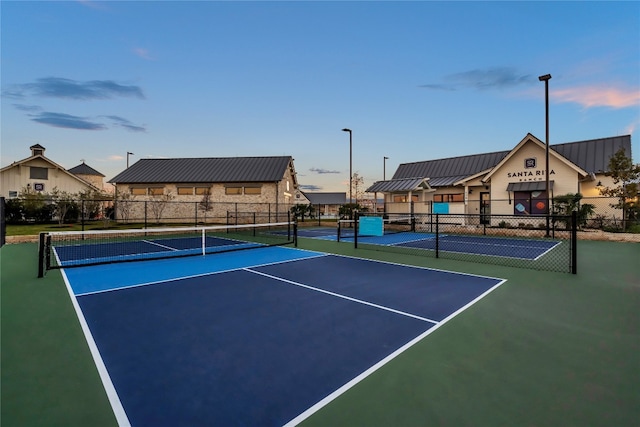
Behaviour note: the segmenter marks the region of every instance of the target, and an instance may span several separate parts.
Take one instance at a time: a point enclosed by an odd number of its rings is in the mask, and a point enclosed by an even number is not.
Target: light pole
[[[134,155],[135,154],[131,152],[127,152],[127,169],[129,166],[129,157],[130,155]]]
[[[546,191],[546,197],[547,201],[546,206],[546,236],[549,237],[549,229],[550,201],[550,194],[549,171],[549,93],[548,88],[549,80],[553,77],[549,74],[539,76],[539,81],[545,81],[545,121],[546,129],[545,142],[546,146],[545,157],[545,179],[546,183],[545,187]]]
[[[349,203],[351,204],[353,199],[352,198],[352,175],[353,177],[352,170],[352,130],[347,128],[342,129],[342,131],[350,133],[349,134],[349,140],[350,152],[349,156],[350,160],[349,181]]]
[[[384,158],[383,156],[383,181],[386,181],[386,160],[387,160],[390,158],[385,156]]]

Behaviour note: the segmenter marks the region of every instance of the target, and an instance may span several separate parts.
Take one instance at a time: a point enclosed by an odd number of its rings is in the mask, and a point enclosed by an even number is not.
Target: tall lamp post
[[[387,160],[390,158],[385,156],[384,158],[383,156],[383,181],[386,181],[386,160]]]
[[[546,186],[545,184],[547,202],[546,205],[546,236],[549,237],[550,207],[550,193],[549,170],[549,97],[548,84],[552,76],[549,74],[539,76],[539,81],[545,81],[545,124],[546,128],[545,141],[546,146],[545,157],[545,176]]]
[[[352,175],[353,177],[352,170],[352,130],[347,128],[342,129],[342,131],[350,133],[349,134],[349,138],[350,152],[349,156],[350,160],[349,181],[349,203],[351,204],[353,200],[352,197]]]
[[[127,169],[129,166],[129,157],[130,155],[134,155],[135,154],[131,152],[127,152]]]

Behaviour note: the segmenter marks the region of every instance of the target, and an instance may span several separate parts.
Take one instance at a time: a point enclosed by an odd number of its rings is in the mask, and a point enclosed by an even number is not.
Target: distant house
[[[206,206],[210,216],[230,215],[230,212],[261,212],[274,214],[288,211],[298,184],[292,156],[272,157],[193,158],[141,159],[108,181],[115,186],[116,199],[120,199],[124,196],[140,201],[153,201],[162,198],[172,202],[173,209],[193,210],[194,203],[201,207]],[[177,217],[184,214],[167,212],[167,216]],[[181,206],[176,202],[183,202]]]
[[[342,205],[346,204],[346,193],[334,192],[301,192],[295,196],[301,196],[297,201],[297,203],[308,203],[314,206],[316,215],[325,216],[337,216]]]
[[[31,156],[21,160],[16,161],[0,170],[0,195],[9,198],[17,198],[23,190],[50,193],[54,188],[70,193],[76,193],[89,190],[94,191],[102,191],[103,187],[102,182],[103,175],[84,163],[71,169],[67,170],[44,155],[45,149],[42,145],[37,144],[30,147]],[[73,171],[81,172],[77,174]]]
[[[411,208],[416,213],[429,213],[434,212],[477,215],[477,221],[487,221],[491,214],[518,215],[529,215],[544,214],[547,210],[547,201],[557,195],[580,193],[586,198],[600,196],[598,186],[613,186],[612,178],[605,176],[611,156],[621,148],[631,157],[631,135],[613,137],[550,145],[549,150],[549,194],[546,187],[546,144],[528,133],[512,150],[400,164],[391,180],[375,182],[366,192],[383,193],[388,212],[408,213]]]

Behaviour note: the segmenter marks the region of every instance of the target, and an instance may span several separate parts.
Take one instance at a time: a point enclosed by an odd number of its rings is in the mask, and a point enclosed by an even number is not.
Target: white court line
[[[396,357],[432,333],[454,317],[503,284],[507,281],[504,279],[488,290],[438,323],[433,327],[429,329],[375,364],[319,401],[315,404],[285,424],[283,427],[293,427],[305,420],[337,398]]]
[[[168,249],[174,251],[178,251],[179,249],[165,245],[157,243],[156,242],[144,239],[143,238],[142,242],[150,244],[156,246]]]
[[[394,309],[351,297],[322,289],[300,283],[265,273],[253,270],[250,268],[243,268],[245,271],[267,277],[276,280],[291,284],[311,290],[326,294],[347,300],[369,306],[398,314],[434,324],[440,323],[437,321]]]
[[[64,269],[61,272],[63,278],[73,306],[76,312],[80,324],[98,372],[116,419],[120,427],[130,427],[131,425],[126,413],[111,379],[87,323],[76,297],[74,294]]]

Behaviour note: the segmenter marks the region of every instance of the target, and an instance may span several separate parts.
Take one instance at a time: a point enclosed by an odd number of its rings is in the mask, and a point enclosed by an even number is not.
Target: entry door
[[[480,192],[480,224],[490,224],[490,216],[491,212],[490,203],[490,192]]]

